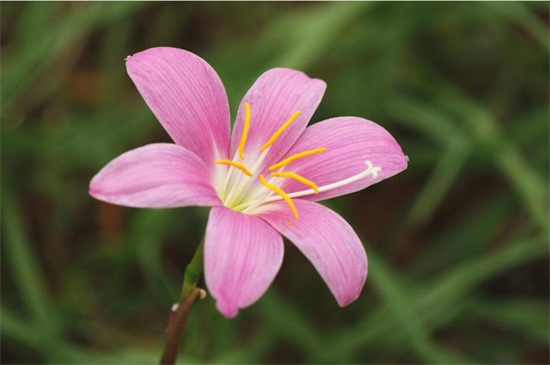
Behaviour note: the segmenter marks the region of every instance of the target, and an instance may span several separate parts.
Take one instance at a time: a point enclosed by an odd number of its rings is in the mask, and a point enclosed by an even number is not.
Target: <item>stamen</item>
[[[292,211],[295,217],[295,218],[299,218],[299,216],[296,208],[294,204],[287,194],[281,189],[278,187],[274,185],[267,182],[262,174],[260,174],[259,177],[261,184],[277,193],[288,205]]]
[[[298,181],[310,187],[314,190],[317,195],[318,191],[319,193],[317,185],[313,182],[312,181],[305,178],[296,173],[290,172],[273,172],[271,175],[275,177],[279,177],[290,178]]]
[[[239,155],[242,160],[244,160],[244,149],[250,124],[250,120],[251,112],[250,107],[248,103],[244,103],[245,111],[245,116],[243,130],[240,142],[238,152],[239,150]]]
[[[281,161],[280,162],[269,167],[269,170],[272,171],[287,165],[292,162],[298,159],[309,156],[326,151],[327,149],[323,147],[311,150],[306,151],[292,155],[289,157]]]
[[[243,164],[230,160],[215,160],[215,163],[218,164],[228,165],[233,166],[237,168],[242,171],[242,172],[248,176],[253,176],[253,175]]]
[[[261,148],[260,151],[262,152],[276,141],[277,139],[290,125],[301,113],[300,111],[296,111],[272,136],[270,138]]]

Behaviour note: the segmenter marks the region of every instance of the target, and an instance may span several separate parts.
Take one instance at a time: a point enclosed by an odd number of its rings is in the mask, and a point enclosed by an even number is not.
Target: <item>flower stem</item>
[[[191,262],[187,266],[184,273],[184,279],[182,288],[180,301],[185,298],[189,297],[195,288],[197,283],[201,276],[203,272],[204,252],[204,236],[200,242],[198,247],[193,256]]]
[[[200,243],[191,261],[187,266],[184,273],[184,277],[180,299],[176,310],[168,325],[166,342],[160,364],[175,364],[181,337],[184,330],[187,319],[191,310],[192,305],[198,296],[203,297],[202,290],[196,287],[196,285],[202,274],[203,270],[203,257],[204,237]]]

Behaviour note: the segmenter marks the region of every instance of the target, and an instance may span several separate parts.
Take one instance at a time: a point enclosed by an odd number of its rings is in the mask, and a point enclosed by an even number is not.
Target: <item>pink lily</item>
[[[258,300],[268,288],[281,266],[284,248],[282,236],[287,237],[311,261],[340,305],[344,307],[358,298],[367,276],[367,257],[363,245],[349,224],[335,212],[315,202],[358,191],[407,169],[407,159],[395,139],[382,127],[370,121],[355,117],[334,118],[306,127],[327,86],[322,80],[308,78],[303,72],[282,68],[272,69],[261,75],[243,98],[231,134],[228,101],[223,84],[213,68],[199,57],[184,50],[172,48],[153,48],[126,58],[128,73],[148,105],[176,144],[150,144],[124,153],[105,166],[91,181],[90,194],[97,199],[124,206],[158,208],[192,206],[212,206],[205,234],[204,259],[206,284],[221,313],[228,318]]]

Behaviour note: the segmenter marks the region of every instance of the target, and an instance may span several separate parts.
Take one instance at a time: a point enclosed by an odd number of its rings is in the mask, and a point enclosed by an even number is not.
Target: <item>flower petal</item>
[[[296,160],[285,167],[285,171],[294,172],[313,182],[319,187],[331,184],[351,177],[368,169],[364,161],[370,161],[373,165],[381,168],[376,178],[371,175],[344,186],[300,198],[310,200],[322,200],[358,191],[394,175],[406,169],[408,161],[395,139],[383,128],[374,122],[355,117],[338,117],[309,126],[283,158],[304,151],[322,147],[327,148],[324,152]],[[310,188],[295,180],[285,179],[280,185],[283,190],[288,193],[304,190]]]
[[[223,85],[219,77],[212,67],[199,57],[187,51],[175,48],[161,47],[145,50],[127,58],[126,63],[128,73],[146,102],[165,129],[174,141],[199,156],[210,167],[216,158],[227,159],[230,131],[229,110],[227,96]]]
[[[217,205],[221,203],[210,181],[209,173],[205,165],[196,155],[182,147],[174,144],[151,144],[127,152],[119,156],[106,165],[99,173],[95,175],[90,184],[90,194],[97,199],[114,204],[132,207],[139,207],[160,208],[196,205],[200,206]]]
[[[245,114],[244,102],[250,105],[251,117],[245,148],[245,160],[254,161],[260,154],[260,149],[281,126],[299,110],[300,114],[295,119],[273,144],[260,169],[265,166],[276,162],[296,140],[304,130],[320,102],[326,88],[326,84],[322,80],[309,78],[306,74],[291,69],[281,68],[277,68],[266,71],[259,77],[244,97],[238,110],[231,141],[231,155],[233,156],[237,151],[242,137]]]
[[[340,306],[346,306],[358,298],[366,279],[368,266],[366,253],[362,244],[350,225],[335,212],[317,203],[295,198],[294,202],[299,213],[299,218],[295,219],[285,202],[273,203],[259,215],[298,247],[301,252],[310,260],[328,286]]]
[[[214,207],[211,211],[207,227],[205,241],[205,278],[208,289],[217,302],[217,308],[225,316],[229,318],[235,316],[239,309],[250,305],[260,298],[270,285],[281,266],[284,252],[283,240],[279,233],[261,219],[222,207]]]

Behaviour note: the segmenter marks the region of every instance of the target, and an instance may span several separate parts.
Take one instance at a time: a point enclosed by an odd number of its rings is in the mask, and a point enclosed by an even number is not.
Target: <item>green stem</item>
[[[182,287],[181,296],[180,300],[189,297],[195,288],[203,272],[204,253],[204,236],[200,242],[197,248],[191,261],[187,266],[184,273],[184,279]]]
[[[180,299],[174,317],[170,322],[168,326],[166,344],[159,364],[175,364],[181,337],[185,327],[186,322],[190,312],[192,305],[198,296],[201,296],[201,289],[195,287],[202,274],[203,270],[203,257],[204,237],[200,243],[191,261],[187,266],[184,273],[184,277]]]

